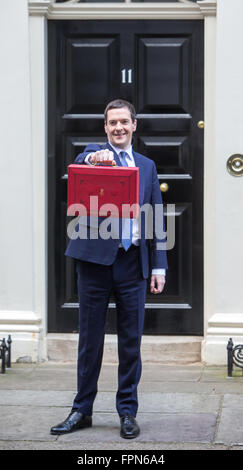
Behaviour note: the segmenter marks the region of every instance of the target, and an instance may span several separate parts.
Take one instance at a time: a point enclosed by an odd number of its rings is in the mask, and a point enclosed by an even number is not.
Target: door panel
[[[189,144],[187,136],[169,136],[165,137],[153,136],[142,136],[139,138],[138,145],[143,155],[153,155],[153,159],[156,163],[157,171],[160,174],[166,173],[179,174],[191,174],[192,168],[189,150]]]
[[[168,37],[153,37],[151,38],[140,38],[138,42],[139,71],[138,76],[138,112],[160,112],[164,108],[172,110],[177,110],[177,112],[188,112],[189,96],[189,55],[188,51],[189,47],[189,40],[186,38]]]
[[[170,131],[174,133],[189,132],[191,127],[191,122],[192,116],[189,114],[170,114],[166,113],[162,114],[142,113],[137,115],[138,121],[138,125],[136,134],[137,136],[150,133],[153,135],[155,133],[162,135]]]
[[[119,44],[117,38],[84,37],[82,38],[65,38],[66,46],[66,81],[65,85],[66,89],[66,105],[65,114],[80,113],[90,113],[92,108],[96,111],[103,113],[103,109],[105,100],[114,94],[120,94],[114,74],[116,69],[120,67],[119,62]]]
[[[144,334],[171,334],[202,335],[203,329],[203,131],[197,127],[197,122],[203,119],[203,21],[159,21],[155,20],[125,21],[49,21],[49,224],[49,319],[49,332],[78,332],[78,299],[76,283],[75,262],[63,255],[68,241],[66,229],[70,219],[66,215],[67,187],[67,167],[89,142],[105,143],[106,139],[104,132],[104,107],[110,100],[120,97],[133,102],[137,111],[138,124],[133,143],[134,149],[155,160],[160,184],[166,181],[169,191],[162,193],[164,204],[175,204],[175,247],[168,252],[168,268],[164,293],[155,296],[147,292]],[[106,332],[111,333],[116,331],[115,303],[112,297],[108,310]]]

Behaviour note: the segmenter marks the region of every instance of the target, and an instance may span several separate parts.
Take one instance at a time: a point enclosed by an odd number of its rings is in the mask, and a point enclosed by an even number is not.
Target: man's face
[[[113,145],[117,147],[125,150],[131,145],[132,137],[133,132],[136,131],[137,121],[132,122],[130,111],[126,106],[122,108],[111,109],[107,113],[107,121],[105,124],[105,131],[107,135],[109,142]]]

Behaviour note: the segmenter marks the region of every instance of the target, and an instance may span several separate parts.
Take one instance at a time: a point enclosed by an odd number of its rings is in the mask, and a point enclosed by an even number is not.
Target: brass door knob
[[[160,186],[161,192],[167,192],[169,188],[169,185],[165,182],[161,183]]]
[[[198,128],[203,129],[205,126],[205,124],[203,120],[200,121],[199,120],[197,124]]]

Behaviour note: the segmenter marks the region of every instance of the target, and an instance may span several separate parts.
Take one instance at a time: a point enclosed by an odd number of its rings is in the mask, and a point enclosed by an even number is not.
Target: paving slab
[[[205,413],[217,412],[220,401],[220,397],[216,395],[188,393],[161,393],[157,392],[147,393],[141,392],[139,395],[139,411],[145,413],[195,413],[199,411]],[[0,405],[18,407],[22,406],[37,407],[71,407],[76,393],[75,391],[55,391],[11,390],[5,390],[0,396]],[[116,395],[112,392],[99,392],[94,403],[94,413],[97,412],[116,412],[115,401]]]
[[[199,380],[201,376],[203,368],[202,365],[194,365],[181,367],[181,366],[158,364],[143,364],[142,373],[142,378],[143,382],[150,382],[148,383],[157,382],[175,382],[179,381],[188,382],[195,382]]]
[[[230,445],[236,445],[243,446],[243,394],[225,394],[222,403],[222,410],[217,434],[216,438],[216,442],[220,443],[224,443]]]
[[[170,414],[156,414],[154,421],[149,414],[144,415],[140,418],[142,429],[140,439],[142,440],[154,442],[205,442],[212,442],[213,440],[217,417],[217,413],[205,413],[203,414],[190,413],[186,414],[178,414],[174,415]]]
[[[139,393],[139,412],[152,413],[150,412],[159,413],[196,413],[200,412],[205,413],[217,412],[219,406],[220,398],[219,396],[206,394],[184,393],[164,393],[155,392],[151,393]]]
[[[227,372],[227,368],[226,364],[224,368],[224,366],[213,367],[213,366],[208,367],[204,367],[202,371],[200,381],[203,382],[209,382],[211,381],[219,383],[222,382],[227,383],[236,383],[243,392],[243,382],[242,371],[238,369],[238,370],[234,371],[232,377],[228,377]]]
[[[71,407],[73,401],[76,394],[74,391],[56,391],[48,390],[50,391],[43,390],[39,391],[33,390],[5,390],[4,393],[0,394],[0,405],[10,406],[17,407],[21,406],[38,407]]]
[[[220,398],[216,395],[201,394],[187,393],[189,394],[171,393],[165,393],[165,394],[157,392],[149,393],[139,392],[139,412],[146,413],[185,413],[187,412],[192,413],[200,411],[205,413],[210,412],[215,412],[218,410]],[[115,395],[111,392],[99,392],[97,395],[94,405],[94,412],[115,412]]]
[[[243,390],[243,377],[239,376],[228,378],[226,367],[206,368],[202,366],[175,366],[160,364],[144,364],[140,385],[155,387],[159,384],[167,386],[168,382],[173,387],[174,383],[188,383],[189,388],[191,382],[195,385],[200,383],[201,385],[214,383],[219,387],[222,383],[228,388],[236,386]],[[11,388],[18,384],[20,388],[28,388],[27,378],[31,379],[31,388],[35,389],[42,388],[40,389],[72,390],[76,388],[76,363],[49,364],[48,362],[39,364],[14,364],[11,369],[7,369],[7,373],[3,375],[0,374],[0,388]],[[117,385],[117,366],[113,364],[109,365],[106,364],[102,366],[99,382],[99,387],[110,385],[116,389]]]
[[[1,425],[0,428],[0,439],[5,440],[55,440],[57,436],[52,436],[49,432],[51,426],[61,421],[69,414],[70,410],[69,408],[49,407],[8,406],[0,406]]]
[[[218,430],[215,442],[218,443],[222,443],[228,445],[236,445],[243,446],[243,410],[238,410],[235,408],[230,409],[223,409],[221,416]]]
[[[243,394],[239,394],[241,393],[237,394],[225,394],[224,397],[222,406],[224,410],[224,408],[231,409],[235,409],[243,412]]]
[[[148,392],[173,393],[177,393],[179,389],[182,393],[194,393],[205,394],[203,393],[214,394],[236,393],[243,393],[240,388],[238,384],[233,381],[229,382],[222,381],[222,382],[211,381],[207,382],[193,382],[193,384],[190,382],[177,381],[169,382],[162,381],[160,382],[144,382],[143,378],[138,389],[144,392]],[[100,390],[108,390],[104,383],[103,385],[102,383],[98,385]],[[110,390],[117,389],[112,387]]]
[[[76,367],[72,364],[54,365],[50,366],[47,362],[46,365],[42,364],[15,364],[9,369],[7,369],[5,374],[0,374],[0,389],[12,389],[16,388],[20,389],[47,390],[75,390],[77,380]]]

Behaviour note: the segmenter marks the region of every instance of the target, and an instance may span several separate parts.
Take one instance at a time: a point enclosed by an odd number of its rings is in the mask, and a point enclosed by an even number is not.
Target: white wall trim
[[[229,338],[232,338],[234,345],[243,344],[243,314],[237,313],[215,313],[208,321],[208,327],[206,336],[202,344],[202,360],[208,364],[222,365],[227,363],[227,345]]]
[[[29,362],[34,362],[43,360],[46,356],[43,353],[43,344],[47,341],[42,339],[43,333],[42,318],[32,311],[20,311],[22,310],[12,311],[8,310],[6,311],[2,310],[0,313],[0,336],[6,340],[10,334],[12,340],[11,349],[11,360],[14,362],[24,357]]]
[[[216,16],[217,8],[217,0],[200,0],[202,1],[197,1],[197,4],[200,9],[203,16]]]
[[[216,80],[216,18],[210,15],[206,15],[204,23],[205,24],[204,35],[204,118],[205,122],[204,137],[204,337],[206,337],[209,318],[214,314],[214,291],[215,287],[214,268],[213,264],[215,247],[215,226],[214,222],[215,218],[215,174],[212,170],[215,158],[215,102]]]
[[[47,111],[48,107],[47,98],[47,42],[46,19],[43,15],[29,18],[29,42],[30,64],[31,90],[31,140],[32,162],[33,202],[33,244],[34,276],[35,280],[34,289],[34,304],[36,315],[42,319],[42,326],[40,338],[41,343],[39,349],[40,359],[47,358],[46,340],[47,328],[47,294],[48,290],[47,277],[47,228],[47,221],[48,217],[47,210],[47,192],[48,194],[47,173],[48,150],[47,143]]]
[[[27,311],[21,311],[0,311],[0,331],[5,331],[6,327],[8,331],[26,331],[41,332],[41,318],[36,315],[35,312]]]
[[[50,0],[42,1],[29,0],[28,3],[29,11],[29,15],[36,16],[46,16],[48,13],[49,6],[50,4]]]
[[[202,19],[207,15],[216,15],[216,0],[206,1],[200,1],[196,3],[137,3],[84,3],[62,3],[53,4],[50,0],[44,1],[32,1],[29,1],[29,14],[32,16],[40,15],[44,16],[48,19],[64,20],[77,19],[128,19]]]

